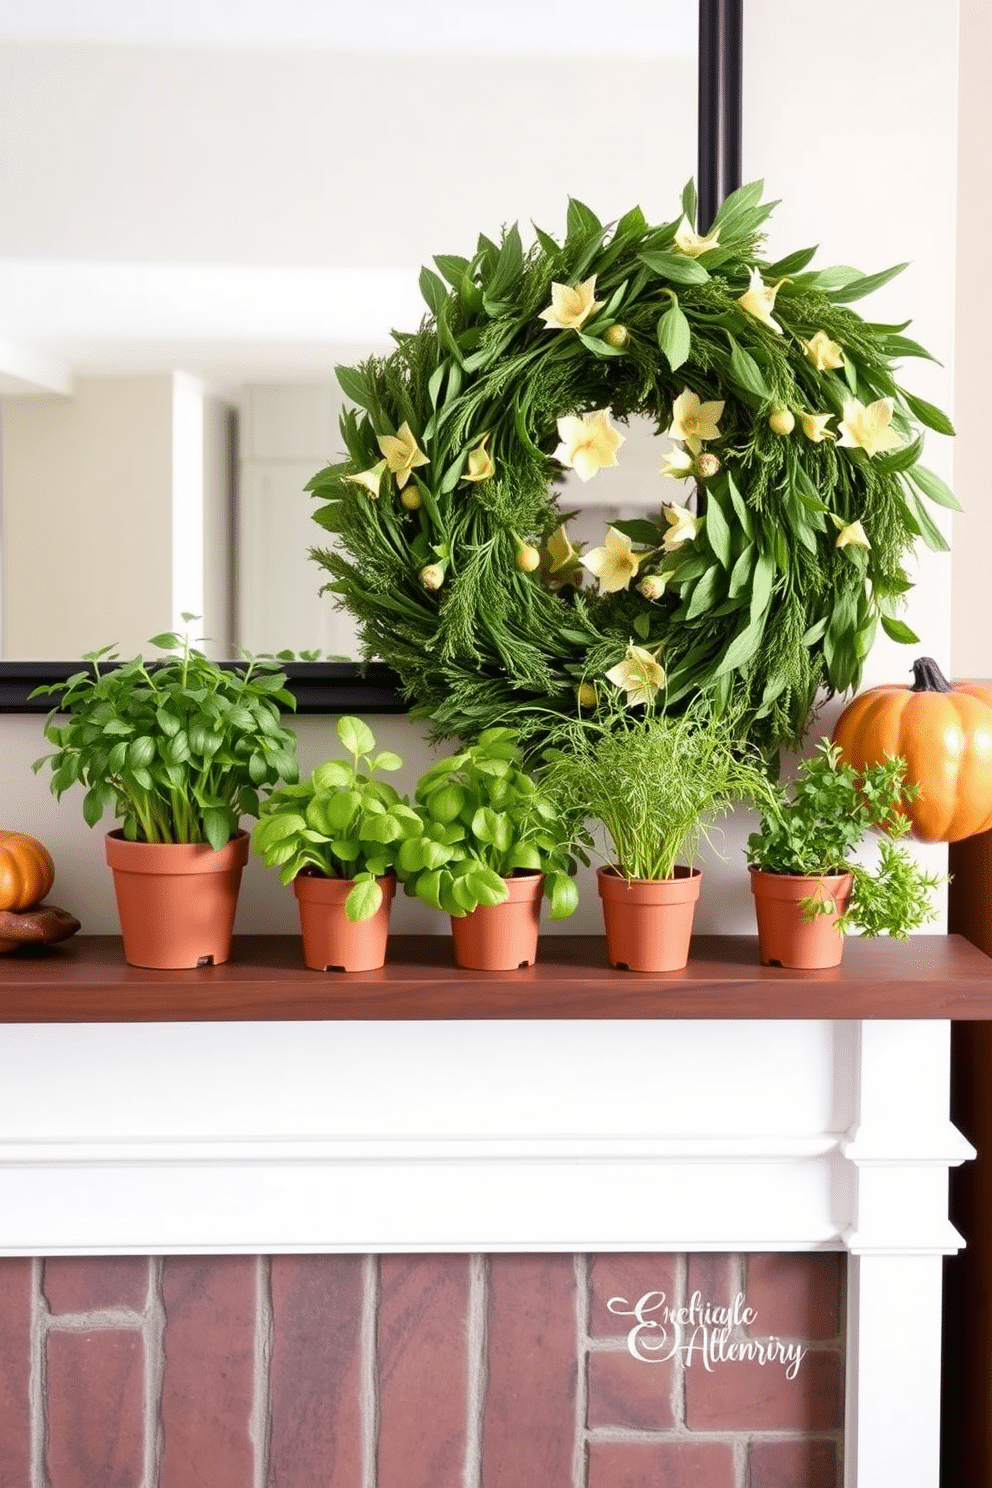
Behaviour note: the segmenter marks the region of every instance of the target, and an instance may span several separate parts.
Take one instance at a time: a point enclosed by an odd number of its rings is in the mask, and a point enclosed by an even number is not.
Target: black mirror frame
[[[697,179],[700,227],[707,229],[725,196],[741,184],[742,124],[743,0],[699,0]],[[335,714],[355,712],[366,714],[397,714],[409,712],[398,677],[385,663],[299,663],[285,665],[299,714]],[[64,681],[84,666],[82,662],[0,661],[0,714],[49,712],[51,697],[29,698],[34,688]]]

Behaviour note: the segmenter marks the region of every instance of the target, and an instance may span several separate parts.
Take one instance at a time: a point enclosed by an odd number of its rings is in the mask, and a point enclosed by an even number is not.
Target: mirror
[[[673,215],[682,183],[696,172],[698,7],[683,0],[618,0],[607,13],[583,0],[568,8],[522,0],[386,0],[318,15],[302,0],[280,7],[277,22],[230,4],[173,4],[165,15],[143,15],[124,0],[76,3],[35,16],[0,17],[0,190],[0,410],[2,414],[0,654],[5,661],[62,661],[114,640],[126,654],[187,610],[201,615],[220,655],[249,649],[356,655],[350,618],[335,611],[305,553],[318,536],[302,485],[338,451],[335,366],[387,347],[390,327],[415,327],[423,311],[416,285],[419,266],[437,252],[470,250],[477,234],[517,220],[561,232],[568,195],[586,199],[606,219],[638,202],[655,221]],[[599,496],[609,514],[636,503],[642,458],[629,462],[629,482]]]

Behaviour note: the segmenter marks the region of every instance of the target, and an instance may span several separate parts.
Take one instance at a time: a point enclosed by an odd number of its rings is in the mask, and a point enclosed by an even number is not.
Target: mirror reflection
[[[415,327],[424,311],[417,290],[418,267],[436,252],[470,252],[479,231],[493,235],[514,219],[560,233],[569,194],[586,200],[606,219],[639,202],[653,220],[670,219],[696,154],[696,5],[667,0],[621,0],[606,13],[583,0],[563,12],[549,0],[379,4],[316,18],[303,2],[284,6],[270,25],[236,5],[178,3],[156,18],[110,1],[70,5],[61,31],[54,11],[0,24],[0,191],[0,413],[3,439],[0,469],[0,657],[67,660],[113,640],[127,654],[187,611],[199,614],[219,656],[247,649],[357,655],[351,618],[336,611],[306,553],[319,538],[304,483],[338,453],[339,394],[331,369],[387,347],[391,327]],[[657,443],[632,430],[622,468],[562,494],[563,509],[597,503],[584,517],[592,531],[613,515],[660,504]]]

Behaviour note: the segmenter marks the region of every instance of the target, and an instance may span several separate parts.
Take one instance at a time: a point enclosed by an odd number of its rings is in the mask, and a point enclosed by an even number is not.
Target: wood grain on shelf
[[[62,947],[4,958],[0,965],[0,1022],[85,1022],[442,1019],[893,1019],[992,1019],[992,959],[958,936],[920,936],[909,942],[849,940],[841,967],[817,972],[799,972],[759,966],[753,937],[697,937],[686,970],[655,975],[612,970],[607,966],[603,939],[592,936],[545,937],[537,966],[503,974],[466,971],[452,966],[449,939],[443,936],[393,937],[387,967],[364,973],[315,973],[304,968],[297,936],[239,937],[228,964],[189,971],[152,971],[126,966],[117,937],[79,937]]]

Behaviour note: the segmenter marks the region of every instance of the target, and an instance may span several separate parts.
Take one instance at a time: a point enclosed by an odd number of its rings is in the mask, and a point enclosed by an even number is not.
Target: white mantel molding
[[[938,1488],[941,1258],[962,1245],[947,1216],[947,1171],[974,1153],[948,1120],[950,1036],[948,1022],[575,1021],[5,1025],[0,1028],[0,1253],[15,1254],[337,1251],[744,1251],[844,1249],[850,1253],[846,1488]]]

